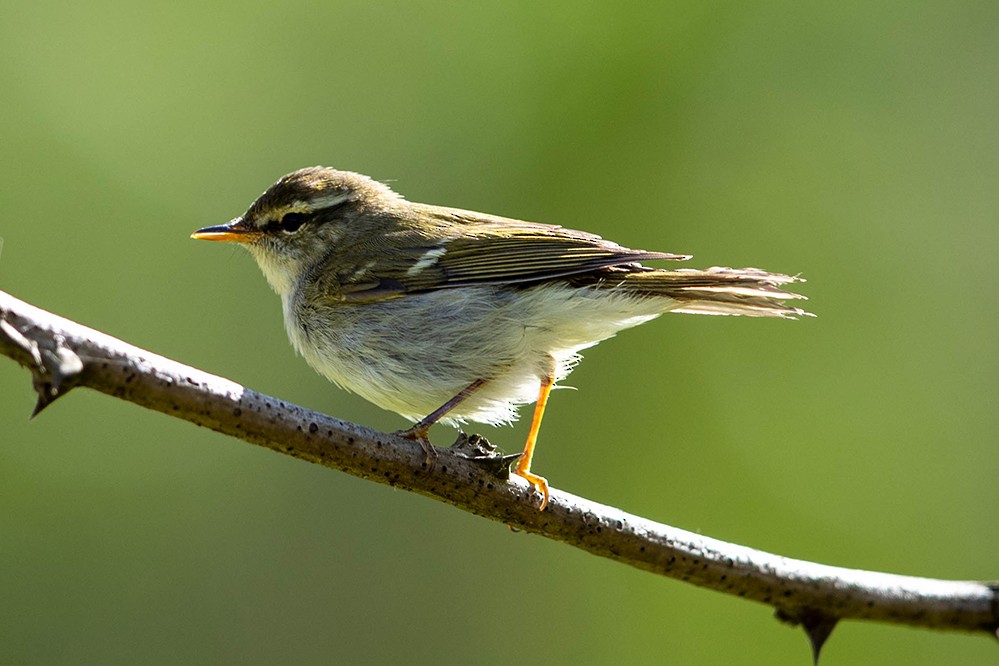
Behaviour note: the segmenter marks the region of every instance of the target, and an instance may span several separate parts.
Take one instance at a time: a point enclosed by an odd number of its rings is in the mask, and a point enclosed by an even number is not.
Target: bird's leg
[[[543,495],[539,510],[544,510],[549,502],[550,496],[548,484],[545,478],[530,472],[530,467],[541,423],[548,398],[554,383],[554,369],[550,369],[548,373],[542,376],[539,393],[532,422],[524,450],[512,472],[526,480]]]
[[[429,438],[429,429],[439,420],[474,393],[487,382],[483,379],[477,379],[467,386],[437,409],[406,430],[395,433],[404,438],[417,441],[423,449],[426,455],[427,473],[433,472],[438,455]]]

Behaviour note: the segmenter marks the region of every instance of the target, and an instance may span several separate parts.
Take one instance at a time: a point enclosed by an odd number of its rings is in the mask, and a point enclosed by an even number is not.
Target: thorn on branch
[[[84,367],[81,359],[73,350],[66,346],[64,337],[59,335],[54,336],[54,350],[42,349],[36,341],[30,339],[9,322],[0,318],[0,332],[14,344],[24,350],[31,358],[33,363],[31,368],[34,388],[38,397],[36,404],[31,416],[33,418],[49,405],[74,387]]]
[[[33,373],[33,385],[39,397],[30,418],[35,417],[46,407],[73,388],[83,369],[83,363],[79,356],[71,349],[65,345],[65,340],[60,336],[55,336],[55,342],[56,346],[54,352],[46,349],[41,350],[45,372],[39,372]]]
[[[449,447],[449,451],[464,459],[475,462],[483,467],[493,475],[503,480],[508,480],[511,471],[510,467],[522,454],[504,454],[486,438],[477,434],[468,434],[461,432],[454,444]]]
[[[818,666],[821,649],[840,619],[817,609],[805,608],[793,611],[784,609],[777,609],[775,615],[778,620],[793,625],[801,625],[809,639],[812,649],[814,665]]]

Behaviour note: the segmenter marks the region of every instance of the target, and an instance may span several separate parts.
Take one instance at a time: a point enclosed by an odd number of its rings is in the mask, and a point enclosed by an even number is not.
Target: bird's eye
[[[286,233],[294,233],[302,226],[307,219],[306,213],[289,212],[282,217],[279,223],[279,228]]]

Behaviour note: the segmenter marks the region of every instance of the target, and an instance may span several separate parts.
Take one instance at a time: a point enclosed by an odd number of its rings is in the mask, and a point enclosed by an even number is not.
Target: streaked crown
[[[280,231],[293,234],[305,223],[317,216],[342,208],[351,203],[365,204],[388,203],[402,198],[387,186],[362,174],[318,166],[301,169],[284,176],[262,194],[250,207],[242,218],[244,225],[266,233]]]

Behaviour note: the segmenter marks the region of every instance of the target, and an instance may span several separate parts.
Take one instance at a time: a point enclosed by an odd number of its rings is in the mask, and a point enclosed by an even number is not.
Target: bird
[[[281,301],[285,327],[292,346],[314,369],[333,383],[416,423],[399,434],[421,444],[431,471],[438,454],[429,440],[429,427],[438,422],[458,426],[469,421],[497,425],[515,421],[520,405],[535,404],[527,441],[512,470],[540,494],[540,511],[550,503],[548,479],[530,471],[540,427],[552,388],[574,369],[582,351],[618,333],[669,312],[792,319],[812,314],[788,303],[806,298],[785,288],[801,277],[750,268],[665,269],[646,266],[643,262],[689,260],[691,255],[630,249],[594,234],[558,226],[409,201],[382,182],[356,172],[316,166],[290,172],[268,188],[243,213],[226,224],[202,228],[191,234],[194,239],[237,243],[249,251]]]

